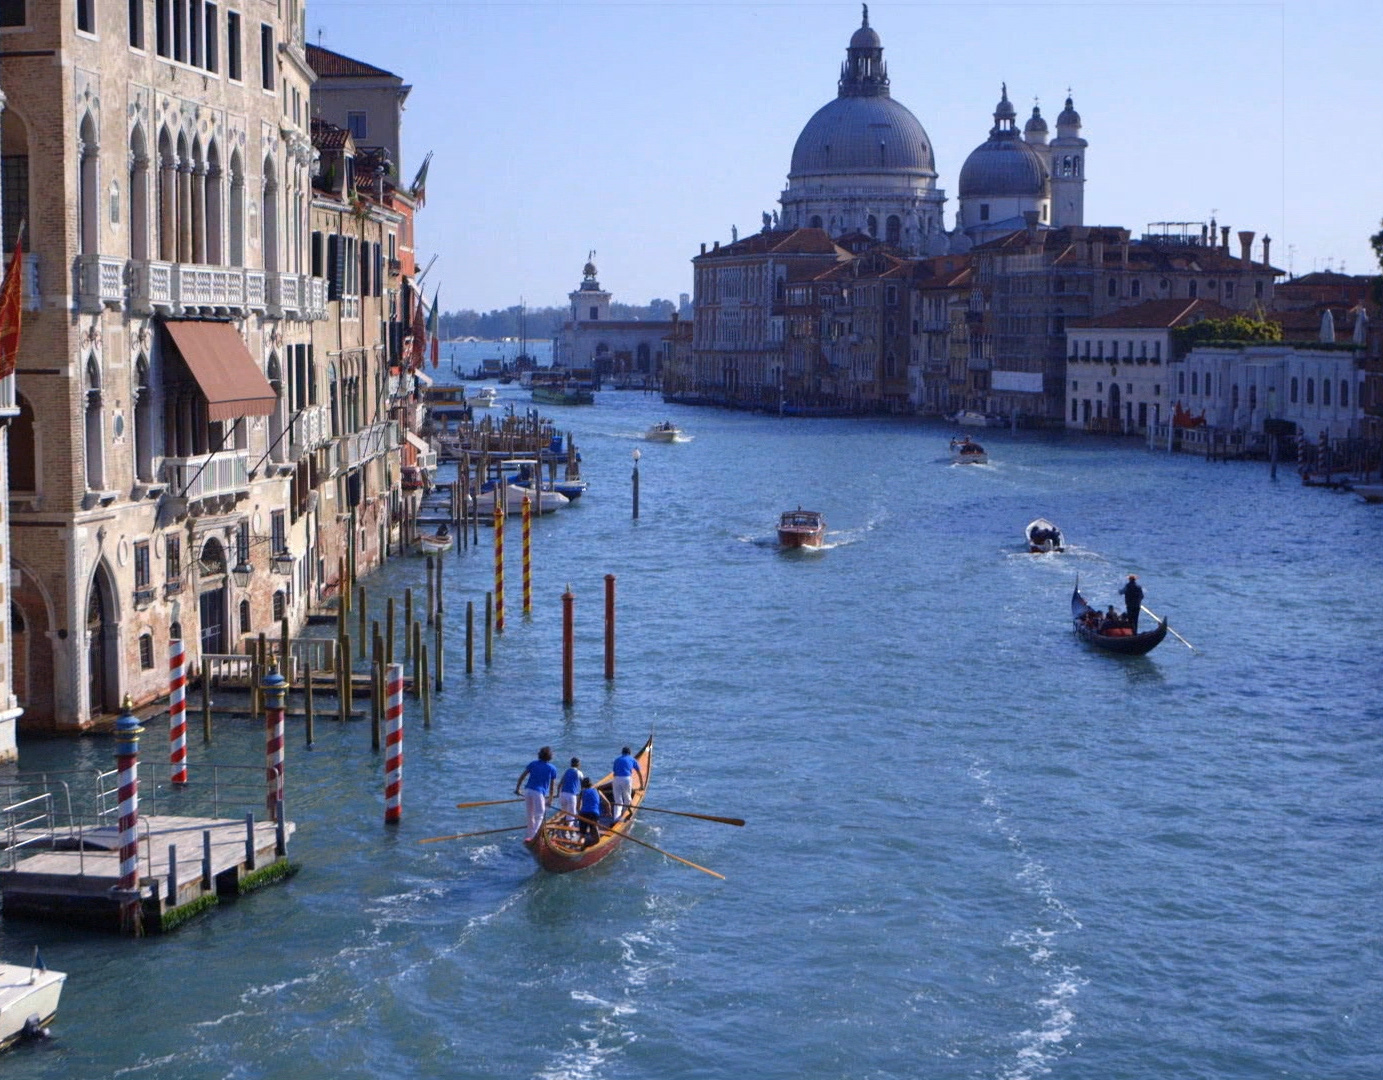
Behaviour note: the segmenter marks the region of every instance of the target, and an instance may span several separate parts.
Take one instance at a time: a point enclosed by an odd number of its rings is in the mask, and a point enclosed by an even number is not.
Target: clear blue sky
[[[426,286],[440,285],[446,310],[560,303],[577,282],[588,249],[596,249],[601,281],[620,300],[641,303],[690,291],[690,260],[701,244],[759,228],[761,211],[775,209],[796,137],[812,113],[834,95],[838,68],[861,11],[854,2],[466,2],[462,0],[309,0],[309,35],[326,47],[392,70],[414,86],[405,112],[404,173],[409,179],[425,151],[436,151],[417,234],[422,258],[439,257]],[[1383,6],[1375,2],[1197,3],[880,3],[870,6],[871,23],[882,35],[894,95],[919,118],[932,140],[951,227],[960,165],[986,135],[1003,80],[1023,119],[1037,96],[1051,127],[1070,86],[1089,142],[1086,223],[1127,226],[1139,234],[1150,220],[1209,220],[1273,236],[1273,263],[1301,274],[1329,264],[1356,273],[1377,271],[1367,240],[1383,216],[1383,138],[1379,137]]]

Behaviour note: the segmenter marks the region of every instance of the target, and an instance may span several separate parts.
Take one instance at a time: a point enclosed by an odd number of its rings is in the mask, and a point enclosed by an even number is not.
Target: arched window
[[[1073,175],[1077,177],[1081,176],[1082,163],[1079,154],[1073,157]]]
[[[867,219],[867,232],[872,237],[877,238],[878,234],[878,223],[876,215],[869,215]]]
[[[901,219],[896,215],[890,215],[886,220],[886,242],[897,247],[901,242]]]
[[[0,152],[3,156],[3,184],[0,192],[3,196],[3,248],[6,253],[13,250],[20,222],[29,218],[29,152],[27,127],[11,104],[0,113]]]
[[[233,152],[230,161],[230,182],[228,216],[229,261],[232,266],[244,266],[245,232],[245,186],[241,156],[238,150]]]
[[[248,599],[243,599],[239,605],[239,615],[240,631],[243,636],[252,633],[251,608],[250,603]]]
[[[176,190],[177,225],[176,242],[177,260],[181,262],[193,262],[192,178],[193,167],[188,143],[185,136],[180,133],[176,142],[177,163],[175,176]]]
[[[150,483],[154,481],[154,412],[147,357],[141,355],[136,362],[133,392],[134,416],[133,439],[136,478],[141,482]]]
[[[158,250],[160,261],[177,261],[177,161],[169,132],[165,128],[160,134],[158,146],[158,221],[159,237]]]
[[[1306,383],[1306,396],[1305,400],[1307,405],[1315,403],[1315,386],[1313,378],[1307,378]]]
[[[1198,395],[1198,380],[1199,382],[1198,372],[1192,370],[1190,382],[1191,388],[1190,392],[1193,396]]]
[[[1298,403],[1299,397],[1299,382],[1298,377],[1294,376],[1290,379],[1289,396],[1290,403],[1294,404]]]
[[[1188,281],[1187,294],[1189,298],[1196,298],[1198,294],[1198,282],[1193,279]]]
[[[198,264],[206,264],[206,182],[207,168],[200,141],[194,139],[191,150],[190,201],[191,223],[191,261]]]
[[[341,434],[339,392],[337,370],[334,362],[329,362],[327,372],[329,398],[331,433],[334,438]]]
[[[12,420],[8,440],[8,466],[10,489],[16,492],[36,492],[36,479],[39,474],[37,458],[37,447],[34,412],[31,403],[21,394],[17,394],[19,415]]]
[[[78,183],[79,251],[84,254],[96,254],[99,248],[100,209],[99,204],[98,181],[99,146],[95,123],[88,113],[83,119],[80,129],[80,153]]]
[[[813,215],[810,220],[809,227],[816,229],[821,229],[823,226],[822,218],[818,215]]]
[[[137,125],[131,135],[130,152],[129,191],[130,208],[129,217],[131,259],[146,261],[149,257],[148,185],[149,160],[147,144],[142,127]]]
[[[1322,406],[1331,406],[1331,381],[1328,379],[1323,379],[1321,384],[1322,398]]]
[[[261,232],[263,267],[267,272],[275,273],[279,270],[278,229],[278,186],[274,160],[266,155],[263,165],[262,203],[261,210]]]
[[[1061,171],[1061,175],[1068,177],[1072,175],[1072,159],[1069,155],[1062,158]]]
[[[1349,384],[1347,380],[1341,379],[1340,384],[1339,404],[1343,408],[1349,407]]]
[[[104,489],[104,433],[101,382],[99,368],[93,356],[88,361],[86,367],[85,446],[85,477],[88,490],[99,491]]]
[[[209,144],[207,152],[205,184],[205,261],[212,265],[223,265],[225,257],[223,246],[223,177],[218,146],[214,141]]]
[[[1117,279],[1111,277],[1107,283],[1107,295],[1110,297],[1116,297],[1118,293]]]
[[[277,622],[283,619],[286,614],[286,596],[283,590],[274,591],[272,602],[273,619]]]

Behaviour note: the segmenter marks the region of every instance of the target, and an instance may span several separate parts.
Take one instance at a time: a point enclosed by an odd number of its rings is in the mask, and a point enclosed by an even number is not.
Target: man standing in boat
[[[559,786],[558,796],[560,809],[574,822],[577,818],[578,808],[578,797],[582,788],[583,775],[579,767],[580,759],[573,756],[570,760],[570,767],[563,773]]]
[[[631,805],[632,783],[633,773],[638,772],[641,788],[645,782],[639,762],[633,755],[630,746],[625,746],[614,762],[612,768],[613,812],[613,821],[619,822]]]
[[[553,754],[549,745],[539,749],[537,759],[529,763],[516,782],[515,795],[522,795],[525,800],[527,815],[527,832],[525,840],[530,841],[536,837],[544,821],[549,800],[553,794],[557,778],[556,768],[551,763]]]
[[[1142,603],[1145,593],[1137,581],[1136,575],[1129,573],[1127,582],[1119,591],[1125,600],[1128,625],[1134,634],[1138,634],[1138,624]]]

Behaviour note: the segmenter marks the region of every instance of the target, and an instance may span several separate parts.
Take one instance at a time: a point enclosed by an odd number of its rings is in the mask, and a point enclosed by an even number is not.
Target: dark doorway
[[[201,654],[226,654],[226,614],[225,591],[222,586],[199,594],[199,611],[201,634]]]
[[[115,619],[114,596],[106,567],[101,563],[94,574],[89,591],[86,616],[86,627],[88,638],[87,668],[90,690],[90,710],[92,714],[118,711],[119,706],[118,646],[118,629]]]

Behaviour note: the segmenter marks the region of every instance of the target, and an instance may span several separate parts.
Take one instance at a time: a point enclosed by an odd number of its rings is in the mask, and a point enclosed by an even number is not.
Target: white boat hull
[[[971,411],[962,411],[954,414],[953,421],[963,427],[971,427],[986,428],[994,425],[990,418],[984,414]]]
[[[669,428],[655,427],[649,429],[645,434],[645,439],[649,441],[665,443],[674,443],[682,433],[679,428]]]
[[[55,1018],[66,973],[54,971],[36,971],[26,966],[0,964],[0,1047],[7,1046],[26,1033],[26,1029],[36,1031],[45,1027]]]
[[[524,498],[532,498],[532,490],[512,485],[506,485],[505,513],[509,515],[521,515]],[[559,493],[545,490],[541,494],[538,507],[539,513],[551,513],[569,504],[570,500]],[[496,497],[493,490],[481,494],[476,501],[478,515],[485,517],[493,517]]]

